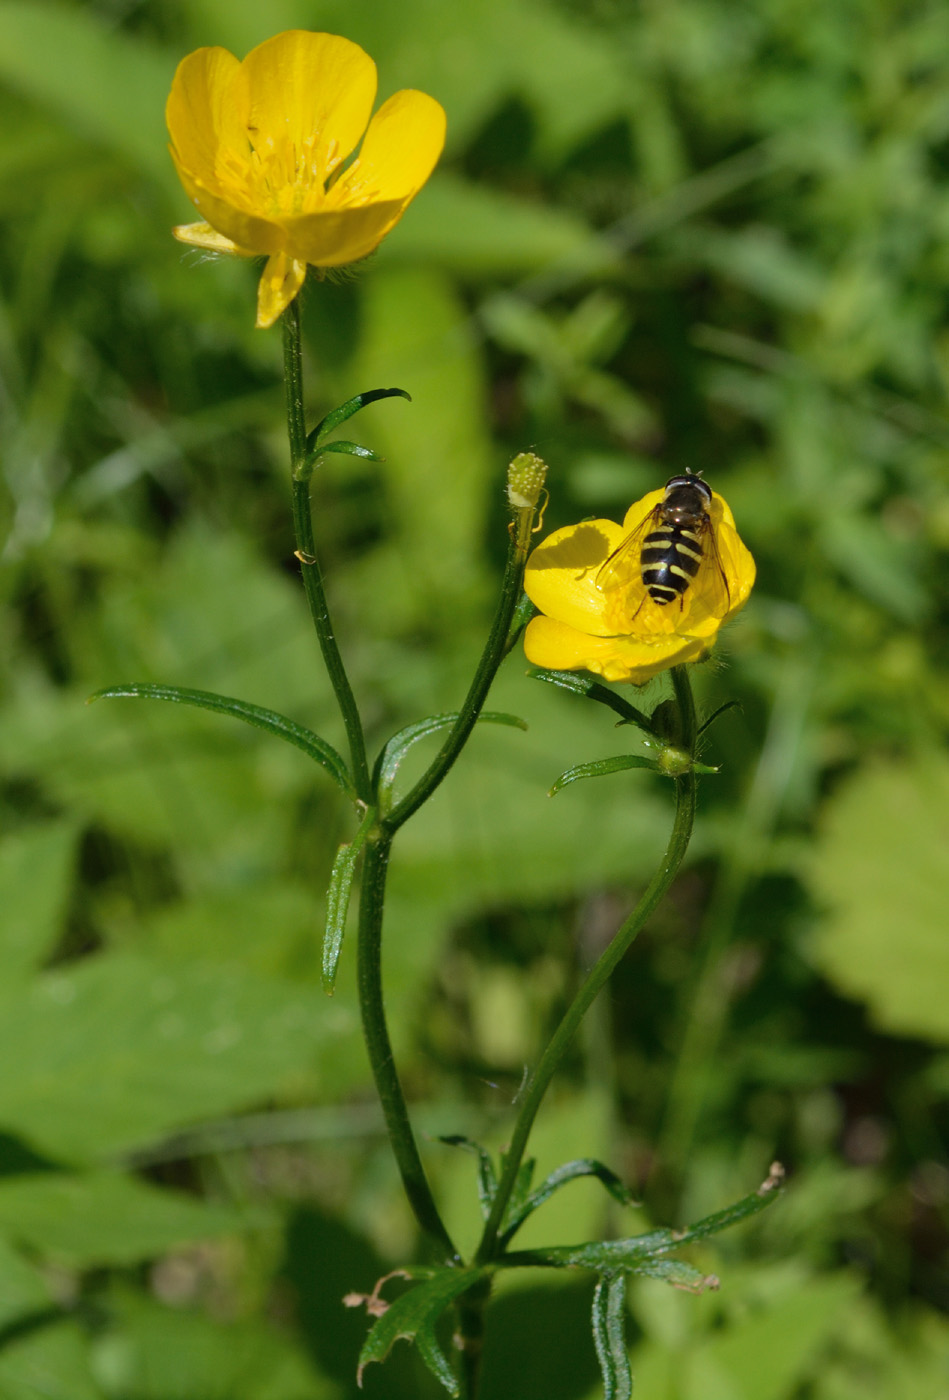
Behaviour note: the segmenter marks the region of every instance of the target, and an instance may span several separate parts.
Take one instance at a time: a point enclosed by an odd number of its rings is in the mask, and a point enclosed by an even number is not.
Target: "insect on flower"
[[[730,601],[730,589],[720,557],[710,509],[714,494],[698,473],[687,472],[667,480],[662,498],[610,555],[597,572],[595,585],[606,592],[628,574],[633,561],[637,561],[644,592],[639,609],[648,597],[662,608],[677,601],[681,611],[687,591],[693,584],[709,598],[713,610],[727,612]]]
[[[606,519],[586,520],[557,530],[536,547],[526,565],[524,588],[540,613],[530,621],[525,634],[525,652],[533,665],[562,670],[586,670],[612,681],[628,681],[638,685],[673,665],[701,660],[713,648],[719,628],[744,607],[756,577],[753,559],[739,537],[729,504],[695,473],[688,472],[630,505],[622,524]]]

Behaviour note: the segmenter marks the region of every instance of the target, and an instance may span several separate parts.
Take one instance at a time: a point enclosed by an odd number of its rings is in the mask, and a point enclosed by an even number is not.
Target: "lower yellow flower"
[[[530,662],[548,669],[590,671],[610,681],[628,681],[638,685],[671,666],[703,659],[713,647],[720,626],[738,612],[749,596],[755,577],[754,560],[740,539],[727,502],[692,475],[672,478],[665,488],[648,494],[629,508],[622,525],[609,520],[588,521],[556,531],[532,552],[526,567],[524,589],[542,614],[531,621],[525,635],[525,652]]]
[[[445,141],[445,113],[436,100],[414,89],[397,92],[370,119],[377,83],[375,63],[357,44],[339,36],[292,29],[263,42],[241,62],[223,48],[201,48],[183,59],[176,72],[166,109],[172,156],[185,189],[204,221],[174,229],[181,241],[220,252],[268,258],[259,286],[257,326],[270,326],[302,287],[308,265],[333,268],[364,258],[377,247],[430,176]]]

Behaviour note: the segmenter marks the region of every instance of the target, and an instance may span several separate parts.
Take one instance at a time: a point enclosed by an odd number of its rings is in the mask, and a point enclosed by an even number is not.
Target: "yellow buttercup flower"
[[[629,509],[621,526],[610,520],[591,520],[556,531],[534,550],[526,566],[524,589],[542,614],[531,620],[524,636],[527,659],[547,669],[590,671],[608,680],[642,684],[656,674],[675,665],[703,659],[713,647],[719,628],[744,606],[755,580],[755,563],[737,533],[732,513],[724,499],[699,482],[705,507],[699,527],[669,530],[669,520],[660,512],[674,483],[691,479],[674,477],[666,488],[648,494]],[[652,595],[643,577],[643,546],[647,536],[658,529],[663,544],[654,544],[646,559],[681,544],[683,554],[667,556],[685,561],[685,569],[672,565],[673,587],[654,586]]]
[[[308,265],[333,268],[364,258],[377,247],[430,176],[444,144],[445,114],[439,102],[422,92],[404,89],[388,99],[370,120],[377,84],[376,64],[356,43],[334,35],[292,29],[263,42],[241,62],[222,47],[202,48],[187,56],[178,66],[166,108],[171,153],[182,183],[204,221],[174,228],[175,236],[188,244],[243,256],[268,256],[259,287],[257,326],[269,327],[301,289]]]

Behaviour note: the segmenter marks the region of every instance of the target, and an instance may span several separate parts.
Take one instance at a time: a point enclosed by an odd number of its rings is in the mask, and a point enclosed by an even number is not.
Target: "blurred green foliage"
[[[607,1158],[642,1196],[645,1223],[697,1217],[752,1187],[777,1155],[792,1173],[784,1203],[698,1259],[724,1277],[723,1293],[694,1300],[640,1279],[631,1290],[638,1394],[655,1400],[942,1400],[949,1384],[946,1125],[949,1084],[946,548],[949,543],[949,11],[937,0],[690,0],[634,6],[615,0],[404,0],[397,8],[362,0],[5,0],[0,5],[0,443],[4,670],[0,722],[0,1394],[17,1400],[337,1400],[351,1396],[364,1320],[339,1305],[415,1248],[368,1084],[346,948],[334,1000],[318,990],[323,888],[350,814],[301,754],[203,714],[84,698],[109,682],[152,680],[217,690],[286,711],[339,742],[291,554],[278,335],[253,331],[253,268],[181,252],[167,231],[188,212],[163,146],[162,105],[178,57],[205,42],[239,51],[291,25],[345,32],[378,60],[383,95],[405,85],[431,91],[449,110],[449,149],[441,169],[367,269],[306,291],[305,318],[314,409],[376,385],[404,385],[414,401],[376,404],[359,424],[386,464],[328,458],[313,495],[343,647],[374,735],[456,703],[478,652],[505,543],[501,487],[507,458],[530,445],[551,463],[549,528],[589,514],[614,515],[675,471],[700,467],[728,499],[760,566],[757,594],[697,680],[706,707],[741,700],[713,729],[692,863],[619,974],[537,1129],[539,1171],[582,1153]],[[422,1128],[504,1142],[518,1081],[585,965],[614,928],[661,849],[672,804],[660,781],[634,772],[544,797],[558,771],[629,743],[581,703],[528,681],[515,654],[489,703],[528,718],[530,732],[485,729],[398,848],[385,956],[393,1031]],[[597,1394],[585,1283],[508,1283],[491,1306],[486,1396],[574,1400]],[[581,1240],[604,1229],[602,1192],[578,1181],[525,1228],[524,1243]],[[454,1228],[470,1239],[476,1212],[470,1159],[430,1143],[424,1150]],[[363,1392],[393,1400],[432,1393],[409,1351],[398,1349]]]

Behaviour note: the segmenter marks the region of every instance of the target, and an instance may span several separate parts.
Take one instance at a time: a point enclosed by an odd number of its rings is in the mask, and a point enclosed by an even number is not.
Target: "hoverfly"
[[[672,477],[666,482],[663,498],[602,564],[596,576],[596,585],[601,590],[629,584],[632,563],[637,563],[640,579],[648,597],[663,608],[677,600],[682,609],[688,588],[697,582],[702,594],[707,597],[710,611],[723,616],[730,607],[730,593],[719,555],[714,526],[709,510],[713,498],[711,489],[696,472]]]

